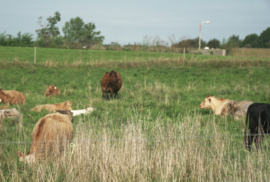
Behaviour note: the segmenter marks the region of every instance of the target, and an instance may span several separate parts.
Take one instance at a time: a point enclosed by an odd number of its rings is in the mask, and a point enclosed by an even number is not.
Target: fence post
[[[184,56],[184,61],[185,59],[185,48],[184,46],[183,52]]]
[[[36,47],[35,45],[34,52],[34,64],[36,64]]]

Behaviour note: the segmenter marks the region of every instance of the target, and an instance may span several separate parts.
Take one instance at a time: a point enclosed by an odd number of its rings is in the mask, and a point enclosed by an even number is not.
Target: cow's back
[[[23,93],[13,90],[3,90],[4,93],[9,95],[14,98],[11,100],[12,105],[13,104],[25,104],[26,100],[26,99]]]
[[[61,152],[66,145],[67,144],[72,140],[74,132],[73,126],[68,115],[57,113],[52,113],[54,114],[49,114],[39,120],[34,127],[32,135],[32,140],[33,142],[31,146],[29,154],[35,153],[38,154],[46,152],[44,151],[51,152],[57,152],[55,153]]]

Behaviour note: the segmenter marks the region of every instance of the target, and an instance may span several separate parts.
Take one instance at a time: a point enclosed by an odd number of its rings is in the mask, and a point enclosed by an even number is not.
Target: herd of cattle
[[[72,123],[74,115],[89,113],[94,108],[89,108],[81,110],[72,110],[72,102],[66,100],[66,102],[55,104],[51,104],[39,105],[31,109],[31,111],[40,112],[43,108],[53,113],[42,117],[35,125],[32,134],[32,142],[30,150],[27,154],[18,151],[17,154],[20,161],[24,161],[28,163],[32,163],[37,159],[46,157],[48,154],[59,155],[69,144],[73,137],[74,131]],[[254,139],[257,148],[259,148],[265,132],[268,133],[270,121],[270,105],[262,103],[254,103],[251,101],[236,101],[225,99],[216,98],[215,96],[210,96],[208,95],[199,106],[202,109],[212,109],[215,115],[227,116],[232,115],[236,121],[242,117],[246,116],[246,125],[247,127],[244,136],[244,145],[246,149],[249,149]],[[101,81],[102,98],[106,98],[106,94],[110,93],[109,99],[112,99],[115,93],[115,99],[122,85],[121,75],[114,71],[110,72],[106,72]],[[4,90],[0,89],[0,102],[7,105],[1,108],[5,108],[13,104],[25,104],[26,99],[23,93],[12,90]],[[46,90],[44,96],[50,97],[52,96],[61,94],[60,90],[54,85],[50,85]],[[247,130],[249,130],[249,136],[246,135]]]
[[[257,149],[259,149],[265,133],[270,133],[270,104],[262,103],[254,103],[251,101],[232,101],[234,100],[215,98],[217,97],[208,95],[199,106],[202,109],[212,109],[213,113],[216,115],[228,116],[231,115],[234,117],[234,120],[238,120],[242,117],[246,116],[246,126],[244,134],[244,145],[246,149],[250,150],[251,145],[254,141]],[[246,134],[249,130],[249,135],[247,136]]]

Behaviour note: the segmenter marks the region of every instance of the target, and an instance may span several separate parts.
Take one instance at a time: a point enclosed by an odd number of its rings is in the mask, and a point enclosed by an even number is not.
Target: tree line
[[[61,14],[57,11],[54,15],[49,17],[43,22],[42,16],[38,18],[38,22],[40,28],[35,31],[37,34],[37,38],[34,42],[33,34],[29,33],[25,33],[23,34],[20,32],[15,36],[10,35],[5,32],[0,34],[0,46],[14,46],[29,47],[36,46],[40,47],[59,48],[80,49],[83,47],[90,47],[97,44],[102,45],[105,37],[100,35],[102,33],[99,31],[95,31],[96,27],[94,23],[85,23],[80,17],[72,18],[67,22],[65,22],[65,26],[62,29],[64,36],[60,35],[59,28],[55,25],[61,21]],[[242,40],[236,35],[232,35],[227,39],[223,38],[221,42],[217,39],[212,39],[207,42],[201,39],[201,47],[218,48],[227,49],[228,51],[233,48],[270,48],[270,27],[269,27],[260,34],[261,35],[253,34],[248,35]],[[175,48],[198,48],[199,37],[192,39],[186,39],[180,40],[176,42],[172,42],[170,47]],[[112,42],[111,44],[103,45],[105,48],[109,49],[113,46],[117,45],[118,47],[121,45],[116,42]],[[169,46],[164,44],[157,44],[156,47],[163,46]],[[144,46],[145,42],[141,43],[144,47],[148,47],[148,45]],[[124,47],[130,47],[131,44],[123,46]],[[136,42],[132,47],[136,46]]]

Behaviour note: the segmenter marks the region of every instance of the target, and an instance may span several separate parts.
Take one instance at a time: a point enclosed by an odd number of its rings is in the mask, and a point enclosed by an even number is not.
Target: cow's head
[[[53,91],[57,89],[56,85],[51,85],[46,89],[46,93],[45,91],[44,96],[50,97],[52,95]]]
[[[73,103],[69,101],[67,101],[64,103],[66,110],[72,110],[71,106],[72,106]]]
[[[201,109],[210,109],[211,108],[211,104],[212,100],[215,96],[212,96],[208,95],[199,106]]]
[[[19,151],[18,150],[17,154],[19,158],[19,161],[29,164],[31,164],[35,162],[35,158],[34,154],[25,155],[25,154]]]
[[[5,94],[2,90],[1,88],[0,91],[0,103],[4,103],[8,105],[9,107],[11,103],[11,102],[14,97],[12,97],[8,94]]]
[[[117,72],[116,72],[112,70],[109,74],[110,76],[110,82],[113,83],[119,83],[120,81],[118,77],[117,76]]]

